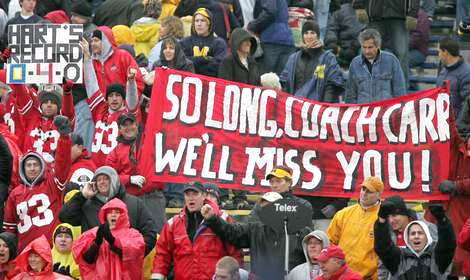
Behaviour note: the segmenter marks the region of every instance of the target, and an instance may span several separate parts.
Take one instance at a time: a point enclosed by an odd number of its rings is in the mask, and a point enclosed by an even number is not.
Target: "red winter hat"
[[[333,257],[344,260],[345,258],[345,256],[342,250],[339,246],[334,245],[330,245],[324,249],[320,252],[319,256],[315,258],[316,260],[320,262],[324,262],[328,260],[329,258]]]

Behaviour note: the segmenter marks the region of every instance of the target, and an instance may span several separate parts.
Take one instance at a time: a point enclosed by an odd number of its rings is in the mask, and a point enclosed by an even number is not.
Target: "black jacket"
[[[3,225],[4,211],[4,206],[6,201],[8,197],[8,191],[11,181],[13,166],[13,157],[10,150],[8,145],[4,137],[0,133],[0,202],[2,206],[0,209],[0,221]]]
[[[105,203],[97,198],[95,197],[87,200],[81,192],[74,195],[62,208],[59,214],[59,218],[61,222],[70,224],[73,226],[81,226],[82,232],[100,225],[99,217],[98,215],[101,208]],[[126,193],[123,187],[120,184],[118,190],[115,196],[109,199],[118,198],[124,202],[128,208],[129,220],[131,227],[139,231],[143,235],[146,245],[145,252],[146,256],[155,246],[157,231],[155,223],[141,199],[135,196]]]
[[[214,231],[217,236],[239,248],[250,248],[251,262],[251,271],[262,280],[283,280],[284,278],[285,233],[278,233],[269,227],[259,222],[250,222],[246,224],[233,223],[229,224],[219,217],[214,216],[205,223]],[[305,228],[304,230],[295,234],[289,235],[289,271],[296,266],[305,262],[305,256],[303,250],[302,243],[303,237],[310,232],[310,228]]]
[[[437,242],[433,240],[428,227],[423,221],[412,221],[405,229],[404,236],[406,247],[400,248],[393,244],[390,234],[389,224],[376,221],[374,228],[374,236],[375,250],[380,259],[391,275],[391,280],[424,279],[429,280],[446,279],[449,271],[448,269],[452,261],[456,247],[456,238],[450,219],[446,218],[437,224],[438,232],[438,238]],[[407,235],[412,224],[419,224],[424,231],[427,237],[428,243],[421,252],[415,252],[410,246]]]
[[[379,21],[385,19],[404,19],[409,16],[416,18],[418,17],[418,13],[420,2],[419,0],[354,0],[353,4],[355,9],[366,9],[368,14],[370,22]]]
[[[279,194],[285,199],[292,199],[296,200],[298,204],[302,204],[311,209],[312,209],[312,205],[307,201],[306,200],[295,195],[290,191],[285,192]],[[261,211],[261,207],[257,202],[253,208],[248,218],[249,222],[260,222],[261,220],[259,216],[259,212]]]
[[[218,78],[251,85],[258,86],[260,85],[260,72],[256,62],[252,56],[256,50],[257,46],[256,40],[247,30],[240,28],[236,28],[232,34],[231,43],[231,53],[224,59],[219,67]],[[251,55],[247,57],[248,69],[240,60],[237,51],[241,44],[245,40],[251,40]]]
[[[45,1],[37,1],[37,3],[35,9],[35,14],[42,17],[44,16],[48,13],[52,11],[61,10],[65,10],[66,14],[70,16],[71,6],[71,0],[47,0]]]
[[[97,26],[107,26],[111,28],[116,25],[125,25],[130,26],[138,19],[145,16],[143,3],[142,5],[142,1],[128,0],[107,0],[103,3],[96,9],[94,18],[93,19],[93,23]]]

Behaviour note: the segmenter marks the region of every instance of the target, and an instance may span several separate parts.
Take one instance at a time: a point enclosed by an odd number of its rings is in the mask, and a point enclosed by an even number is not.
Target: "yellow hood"
[[[156,40],[159,36],[160,25],[159,23],[155,23],[153,24],[136,24],[132,25],[131,30],[137,42],[148,42],[152,40]]]

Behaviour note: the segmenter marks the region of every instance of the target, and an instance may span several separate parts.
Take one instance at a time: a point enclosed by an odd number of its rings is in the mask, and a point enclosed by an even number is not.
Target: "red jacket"
[[[6,203],[3,225],[4,230],[11,232],[18,236],[18,251],[20,252],[32,241],[42,235],[46,236],[48,240],[52,240],[52,232],[59,223],[58,215],[63,203],[63,190],[67,174],[70,167],[71,145],[71,141],[69,136],[63,136],[59,139],[56,154],[55,168],[53,170],[50,165],[46,164],[40,155],[34,152],[27,153],[22,158],[19,164],[20,168],[19,172],[22,183],[17,186],[10,194]],[[38,158],[41,163],[42,169],[40,173],[33,182],[29,182],[26,178],[24,168],[24,159],[31,156]]]
[[[113,167],[119,175],[120,181],[126,188],[126,192],[137,196],[156,189],[162,190],[165,184],[161,183],[153,184],[145,184],[141,190],[137,185],[131,184],[130,179],[131,175],[144,175],[138,170],[138,166],[130,161],[129,156],[131,144],[128,144],[121,142],[118,137],[118,144],[114,150],[107,156],[106,165]],[[137,158],[136,154],[135,156],[136,160]]]
[[[121,214],[118,218],[115,228],[110,231],[115,239],[115,246],[122,248],[122,259],[115,253],[111,251],[109,243],[104,239],[100,247],[95,264],[88,264],[82,257],[84,252],[89,249],[96,237],[98,227],[95,227],[82,234],[77,241],[74,241],[72,251],[74,258],[79,266],[80,272],[82,279],[109,280],[136,280],[143,279],[143,267],[145,247],[145,243],[142,235],[136,230],[130,227],[128,216],[128,210],[126,204],[116,197],[108,202],[100,209],[99,218],[101,223],[105,223],[105,215],[107,210],[114,209],[120,209]]]
[[[16,264],[22,272],[13,278],[13,280],[67,280],[73,280],[73,278],[60,274],[53,272],[53,265],[51,252],[51,248],[49,243],[45,236],[40,236],[29,244],[24,250],[16,259]],[[33,251],[37,254],[41,256],[47,263],[45,268],[40,272],[34,272],[30,271],[28,260],[31,251]]]
[[[106,26],[101,26],[96,29],[102,31],[112,46],[112,53],[108,56],[103,64],[97,59],[93,58],[92,60],[101,93],[105,94],[108,85],[117,83],[122,85],[125,87],[127,83],[127,73],[129,66],[137,70],[137,76],[136,81],[139,94],[143,93],[144,87],[143,77],[135,60],[127,51],[117,48],[117,46],[111,29]],[[104,43],[103,48],[104,50]]]
[[[462,249],[468,251],[466,252],[470,252],[470,218],[467,220],[458,236],[457,241],[458,246]],[[470,258],[468,258],[464,260],[463,271],[463,275],[470,275]]]
[[[336,273],[331,276],[328,280],[362,280],[362,279],[361,275],[349,269],[349,268],[346,263],[342,268],[339,269]],[[327,280],[327,279],[323,277],[323,275],[316,277],[315,280]]]
[[[457,194],[450,197],[450,200],[441,202],[449,218],[452,222],[453,227],[456,234],[460,232],[466,221],[470,216],[470,156],[464,142],[461,140],[453,123],[450,121],[451,137],[451,141],[450,145],[451,153],[449,165],[449,175],[448,179],[456,182],[457,188]],[[464,275],[463,273],[464,261],[470,258],[470,252],[465,250],[459,246],[457,246],[453,261],[452,275]],[[428,210],[425,214],[425,219],[432,222],[436,222]]]
[[[222,257],[228,255],[240,260],[240,251],[232,245],[225,243],[209,228],[202,223],[198,229],[192,243],[187,233],[186,207],[180,214],[173,217],[165,225],[157,242],[156,247],[156,254],[154,260],[152,275],[161,275],[168,276],[172,260],[174,264],[174,280],[181,280],[189,279],[196,280],[210,280],[215,272],[215,266],[218,260]],[[204,201],[211,205],[217,215],[222,215],[217,205],[209,200]],[[222,216],[225,220],[227,218]]]
[[[24,132],[19,112],[16,106],[16,95],[14,91],[12,91],[3,96],[0,100],[0,123],[2,121],[8,125],[10,132],[14,134],[18,137],[17,145],[21,147],[23,146]],[[6,72],[4,69],[0,69],[0,83],[6,84]]]
[[[60,135],[57,129],[53,123],[53,118],[46,118],[42,116],[39,110],[40,106],[38,98],[29,90],[23,85],[11,85],[16,95],[17,107],[21,115],[24,129],[24,143],[22,148],[24,152],[30,151],[34,151],[40,154],[48,153],[53,156],[53,154],[57,147],[57,143]],[[70,94],[64,94],[62,98],[62,107],[61,114],[69,118],[71,124],[74,124],[74,115],[73,96]]]

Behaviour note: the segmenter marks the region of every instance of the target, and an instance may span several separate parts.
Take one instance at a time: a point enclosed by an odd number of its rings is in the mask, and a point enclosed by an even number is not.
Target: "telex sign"
[[[82,25],[76,24],[66,25],[68,24],[22,24],[20,25],[10,25],[8,29],[8,41],[11,51],[11,55],[7,63],[7,82],[14,84],[47,83],[62,83],[63,77],[76,83],[82,83],[83,53],[79,43],[82,36],[83,30]]]

